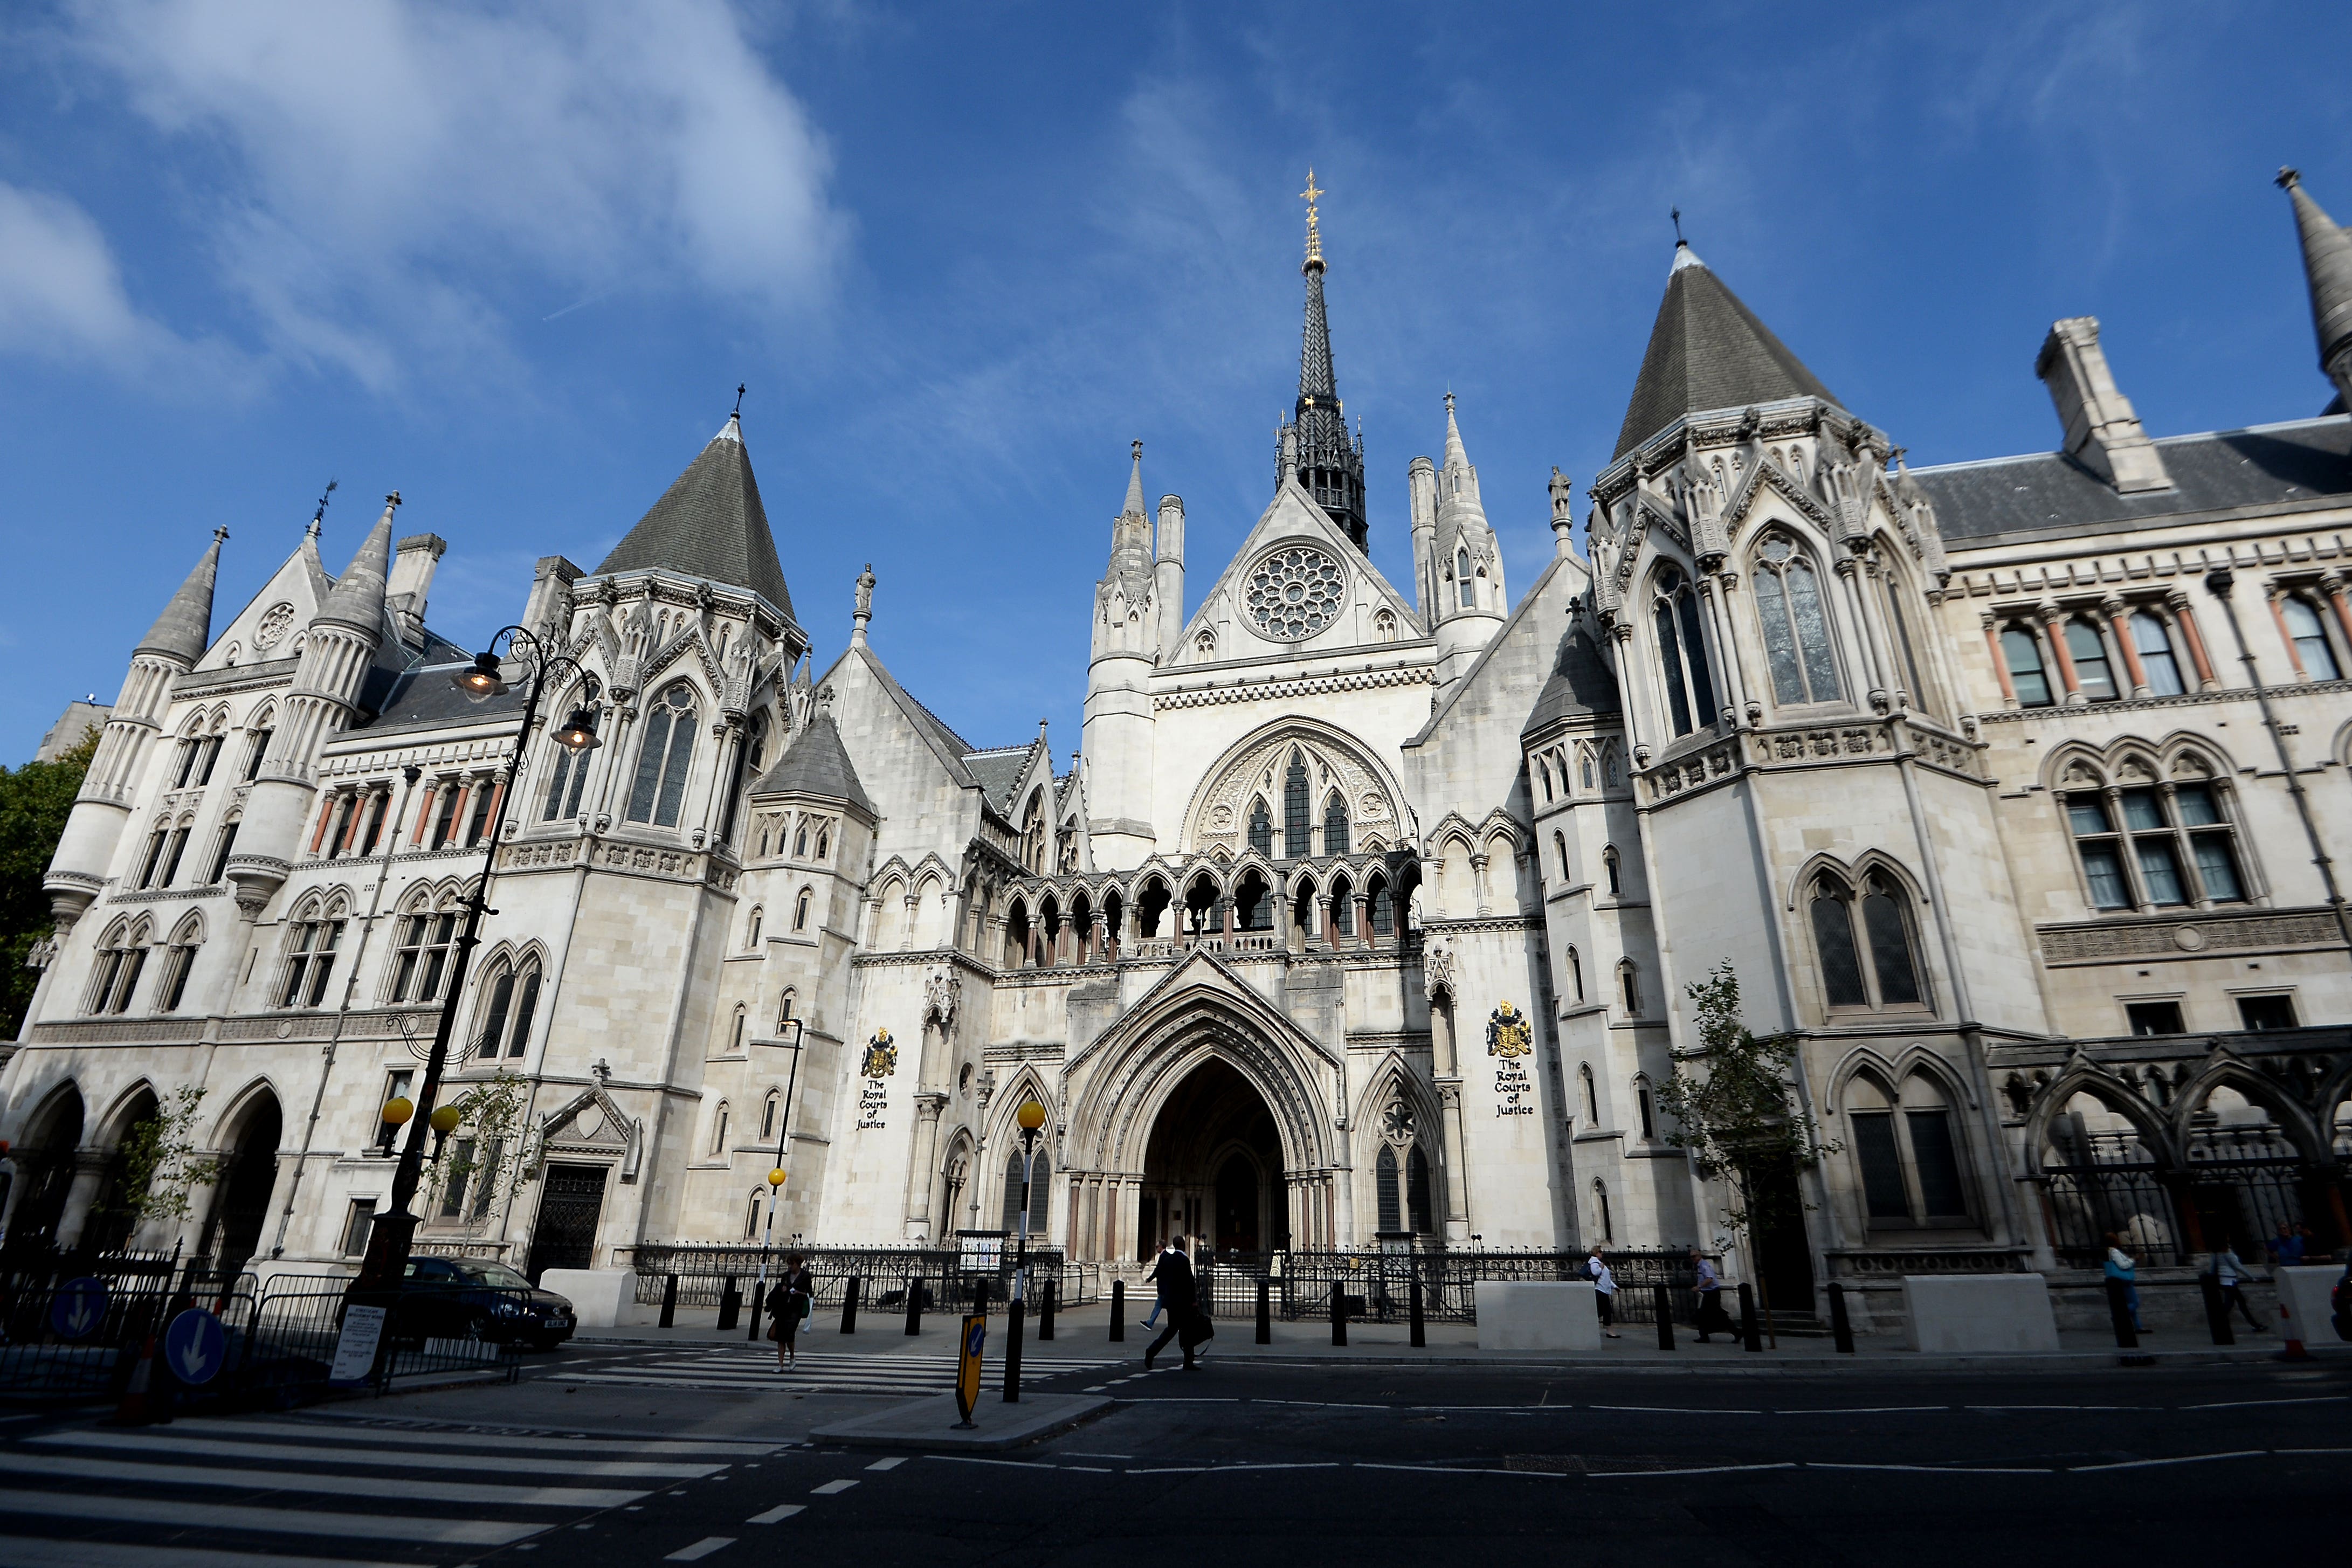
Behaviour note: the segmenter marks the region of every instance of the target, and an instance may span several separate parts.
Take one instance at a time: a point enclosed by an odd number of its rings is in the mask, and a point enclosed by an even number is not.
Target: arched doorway
[[[78,1088],[68,1082],[37,1114],[34,1123],[13,1153],[22,1193],[8,1227],[8,1246],[53,1244],[75,1175],[75,1155],[81,1139],[85,1108]]]
[[[136,1201],[144,1195],[130,1192],[130,1144],[143,1125],[160,1116],[160,1104],[152,1089],[142,1085],[117,1111],[104,1142],[110,1150],[99,1191],[84,1230],[84,1241],[93,1251],[107,1252],[118,1251],[129,1244],[137,1227]]]
[[[1163,1102],[1151,1125],[1140,1196],[1138,1257],[1147,1257],[1171,1237],[1189,1238],[1225,1253],[1255,1253],[1289,1246],[1289,1217],[1281,1142],[1272,1112],[1255,1087],[1233,1064],[1213,1057],[1192,1069]]]
[[[220,1271],[231,1274],[240,1271],[258,1249],[276,1178],[283,1117],[275,1095],[263,1089],[240,1111],[216,1180],[215,1203],[198,1251],[215,1256]]]

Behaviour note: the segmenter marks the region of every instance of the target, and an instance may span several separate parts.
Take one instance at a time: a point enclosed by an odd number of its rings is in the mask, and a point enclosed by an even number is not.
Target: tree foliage
[[[80,743],[53,762],[31,762],[14,769],[0,768],[0,1035],[13,1038],[20,1029],[40,976],[26,963],[33,948],[50,936],[56,926],[43,881],[98,741],[100,731],[94,727]]]
[[[205,1090],[193,1085],[179,1086],[168,1106],[163,1105],[131,1127],[120,1144],[121,1179],[102,1206],[107,1213],[122,1220],[126,1235],[151,1219],[180,1220],[190,1215],[193,1189],[215,1182],[221,1167],[219,1158],[204,1154],[192,1134]]]
[[[489,1219],[496,1212],[500,1200],[535,1172],[539,1151],[531,1146],[525,1125],[528,1085],[521,1077],[503,1070],[449,1102],[459,1113],[458,1126],[446,1142],[427,1183],[426,1218],[467,1222]],[[454,1196],[459,1213],[447,1213]]]
[[[1796,1184],[1773,1178],[1780,1173],[1810,1168],[1840,1145],[1822,1140],[1818,1126],[1798,1103],[1791,1081],[1796,1045],[1792,1035],[1756,1036],[1742,1021],[1738,976],[1727,959],[1686,989],[1694,1001],[1700,1050],[1677,1057],[1671,1079],[1658,1090],[1660,1102],[1676,1124],[1667,1141],[1690,1151],[1702,1174],[1723,1181],[1727,1197],[1725,1221],[1751,1239],[1797,1216]]]

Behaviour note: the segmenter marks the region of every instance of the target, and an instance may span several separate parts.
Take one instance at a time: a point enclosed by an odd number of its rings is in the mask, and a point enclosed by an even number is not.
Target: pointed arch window
[[[1589,1063],[1580,1067],[1580,1080],[1588,1126],[1595,1128],[1600,1127],[1601,1120],[1597,1101],[1597,1080]]]
[[[1407,1218],[1410,1228],[1417,1233],[1426,1233],[1432,1230],[1431,1177],[1428,1161],[1416,1141],[1407,1151],[1405,1165]]]
[[[1402,1228],[1398,1179],[1399,1170],[1395,1150],[1384,1142],[1377,1153],[1375,1173],[1378,1190],[1378,1230],[1395,1233]]]
[[[709,1154],[714,1158],[722,1157],[727,1149],[730,1113],[730,1107],[727,1102],[721,1101],[717,1109]]]
[[[1564,832],[1556,831],[1554,836],[1556,852],[1559,868],[1559,874],[1564,882],[1573,882],[1573,873]]]
[[[1668,716],[1675,735],[1678,737],[1714,723],[1717,706],[1711,682],[1696,590],[1677,570],[1669,567],[1657,580],[1654,620],[1659,659],[1666,690]]]
[[[1303,754],[1294,747],[1285,776],[1284,795],[1285,858],[1300,858],[1311,853],[1307,772]]]
[[[1613,1223],[1609,1196],[1604,1180],[1596,1177],[1592,1184],[1595,1226],[1603,1243],[1613,1241]]]
[[[812,910],[813,892],[804,888],[796,900],[793,921],[793,929],[796,933],[806,930]]]
[[[1847,1089],[1845,1102],[1853,1152],[1861,1185],[1866,1222],[1874,1228],[1967,1226],[1973,1223],[1969,1186],[1954,1133],[1949,1101],[1942,1087],[1924,1071],[1914,1071],[1904,1080],[1899,1094],[1870,1073],[1857,1074]]]
[[[390,1000],[395,1003],[425,1002],[438,998],[455,944],[457,917],[454,911],[436,912],[420,908],[404,917],[397,938]]]
[[[266,723],[254,731],[242,781],[250,782],[257,780],[274,735],[274,729]]]
[[[678,825],[695,743],[696,716],[692,689],[682,682],[668,688],[648,714],[626,819],[667,829]]]
[[[483,1061],[524,1055],[533,1023],[541,988],[541,971],[536,960],[530,960],[519,970],[502,966],[490,985],[483,1025],[478,1039],[478,1055]]]
[[[1030,1169],[1031,1186],[1028,1209],[1028,1232],[1034,1246],[1046,1236],[1050,1186],[1050,1157],[1041,1147]],[[1016,1146],[1008,1155],[1002,1210],[1002,1228],[1010,1234],[1018,1234],[1022,1216],[1021,1193],[1024,1164],[1022,1151]]]
[[[1335,855],[1350,852],[1350,824],[1346,800],[1336,789],[1327,798],[1323,818],[1324,853]]]
[[[1579,951],[1571,945],[1567,951],[1575,999],[1580,1003],[1586,999],[1585,981]]]
[[[1371,929],[1375,936],[1385,936],[1393,933],[1395,923],[1393,895],[1386,878],[1375,876],[1370,883],[1370,908]]]
[[[775,1135],[781,1103],[780,1092],[772,1089],[767,1093],[763,1102],[760,1135],[763,1144]]]
[[[1637,967],[1630,960],[1621,962],[1619,968],[1622,998],[1627,1016],[1640,1016],[1642,1007]]]
[[[542,821],[578,816],[591,761],[599,748],[577,750],[551,742],[551,779],[542,810]],[[585,727],[593,733],[600,716],[592,704],[583,708],[589,717]]]
[[[1622,896],[1622,878],[1619,855],[1613,845],[1606,845],[1602,856],[1607,892],[1611,897]]]
[[[321,1006],[345,925],[343,918],[322,918],[314,913],[309,918],[297,922],[290,932],[288,969],[278,1005],[283,1008]]]
[[[1843,882],[1825,873],[1815,881],[1810,911],[1826,1000],[1832,1007],[1867,1007],[1869,998],[1858,956],[1853,923],[1851,889]]]
[[[202,936],[202,927],[191,922],[184,924],[166,950],[163,977],[158,988],[155,1009],[159,1013],[175,1012],[183,1002]]]
[[[1809,907],[1826,1005],[1832,1008],[1915,1008],[1928,1005],[1910,902],[1904,886],[1885,871],[1873,871],[1864,879],[1859,894],[1842,877],[1824,872],[1814,880]]]
[[[1460,608],[1476,608],[1475,579],[1472,559],[1466,548],[1459,548],[1457,551],[1455,565]]]
[[[1270,859],[1273,854],[1273,826],[1271,814],[1263,797],[1254,799],[1247,823],[1247,843],[1251,850]]]
[[[95,1014],[122,1013],[127,1009],[145,960],[147,950],[136,934],[119,926],[100,949],[86,1010]]]
[[[1754,593],[1777,702],[1790,705],[1834,701],[1842,695],[1819,577],[1809,558],[1785,535],[1776,535],[1765,542],[1754,565]]]
[[[1654,1101],[1651,1084],[1646,1076],[1637,1075],[1633,1082],[1634,1092],[1641,1138],[1645,1141],[1654,1141],[1656,1137]]]

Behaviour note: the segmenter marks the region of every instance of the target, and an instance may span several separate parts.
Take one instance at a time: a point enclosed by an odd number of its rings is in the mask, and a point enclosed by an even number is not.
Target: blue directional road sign
[[[192,1307],[177,1315],[167,1328],[162,1348],[170,1372],[180,1381],[192,1385],[206,1383],[218,1373],[226,1357],[226,1335],[219,1319],[205,1309]]]
[[[80,1340],[95,1331],[104,1320],[108,1302],[108,1291],[102,1281],[85,1276],[68,1281],[55,1291],[50,1315],[51,1327],[58,1338],[68,1341]]]

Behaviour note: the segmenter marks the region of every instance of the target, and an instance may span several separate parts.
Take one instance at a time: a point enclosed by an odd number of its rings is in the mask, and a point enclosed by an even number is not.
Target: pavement
[[[2082,1549],[2136,1566],[2340,1550],[2345,1498],[2352,1495],[2352,1356],[2285,1363],[2045,1365],[2026,1370],[1940,1369],[1885,1355],[1825,1368],[1785,1364],[1775,1379],[1730,1375],[1764,1356],[1691,1357],[1697,1373],[1663,1381],[1639,1366],[1212,1353],[1199,1373],[1141,1368],[1139,1348],[1058,1337],[1010,1406],[992,1354],[977,1420],[996,1429],[1087,1401],[1082,1422],[994,1454],[929,1444],[887,1453],[835,1440],[845,1427],[932,1420],[941,1392],[919,1381],[949,1366],[945,1333],[933,1343],[775,1373],[765,1345],[588,1343],[529,1361],[520,1382],[124,1431],[81,1414],[0,1419],[0,1568],[352,1568],[352,1564],[577,1564],[582,1568],[796,1562],[1158,1565],[1297,1554],[1372,1564],[1637,1554],[1713,1564],[1982,1563],[1990,1557]],[[843,1391],[864,1376],[894,1378],[889,1394]]]

